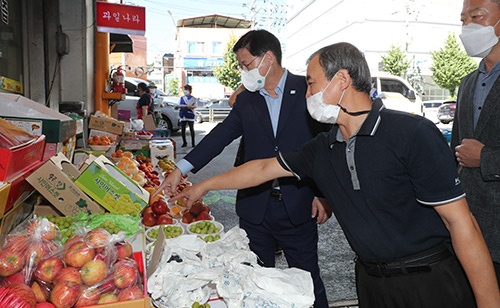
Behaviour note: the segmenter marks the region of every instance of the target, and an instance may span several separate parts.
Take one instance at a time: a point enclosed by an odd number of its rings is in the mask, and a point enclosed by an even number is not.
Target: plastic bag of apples
[[[142,282],[136,261],[132,257],[132,245],[124,240],[125,236],[124,231],[114,235],[100,228],[88,231],[84,230],[66,241],[63,246],[59,245],[53,250],[39,258],[29,257],[38,261],[32,265],[21,267],[21,262],[15,262],[15,266],[3,280],[4,285],[9,285],[17,275],[20,279],[19,283],[29,285],[28,289],[37,303],[46,303],[47,307],[65,308],[86,306],[140,298],[144,297]],[[14,233],[11,238],[22,244],[12,245],[19,248],[11,250],[16,252],[22,250],[20,246],[28,247]],[[24,252],[25,261],[28,253]],[[0,268],[2,262],[0,257]],[[2,294],[0,289],[0,300]]]

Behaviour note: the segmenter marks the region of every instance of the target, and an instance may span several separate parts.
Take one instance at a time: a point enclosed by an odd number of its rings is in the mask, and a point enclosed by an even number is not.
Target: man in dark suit
[[[242,76],[242,82],[247,90],[239,94],[231,112],[225,120],[214,128],[198,145],[177,164],[177,169],[166,178],[160,189],[164,188],[167,194],[174,193],[181,176],[189,171],[196,172],[205,166],[236,138],[243,137],[245,144],[243,156],[243,162],[256,159],[274,157],[280,152],[289,152],[311,139],[321,130],[321,124],[313,120],[308,114],[305,98],[307,86],[304,76],[297,76],[289,72],[281,66],[282,53],[279,40],[266,30],[253,30],[241,37],[233,49],[238,59]],[[300,183],[293,177],[273,180],[258,186],[237,191],[236,212],[240,219],[240,227],[246,231],[250,241],[250,247],[264,267],[275,267],[275,248],[278,244],[283,250],[289,266],[309,271],[313,277],[315,296],[315,307],[328,307],[325,289],[320,276],[317,249],[318,235],[317,224],[326,221],[331,214],[324,200],[315,197],[314,183]]]
[[[458,94],[457,107],[452,131],[451,146],[455,153],[459,167],[459,175],[465,189],[468,203],[481,228],[484,237],[492,256],[497,277],[500,280],[500,106],[500,44],[498,38],[500,34],[500,0],[465,0],[463,6],[461,18],[464,26],[460,37],[469,56],[483,58],[477,69],[462,80]]]

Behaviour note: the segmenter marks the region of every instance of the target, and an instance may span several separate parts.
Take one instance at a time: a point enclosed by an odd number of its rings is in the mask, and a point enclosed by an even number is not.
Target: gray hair
[[[323,47],[311,55],[307,61],[307,65],[315,56],[319,55],[319,62],[325,73],[328,80],[332,79],[339,69],[343,69],[347,70],[352,80],[352,85],[357,91],[369,94],[371,89],[371,77],[368,65],[362,52],[353,45],[345,42],[342,42]]]

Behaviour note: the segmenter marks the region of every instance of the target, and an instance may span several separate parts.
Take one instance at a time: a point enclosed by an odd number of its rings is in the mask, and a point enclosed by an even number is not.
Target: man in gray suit
[[[500,0],[464,0],[461,18],[464,27],[460,37],[469,56],[482,58],[478,69],[467,76],[462,80],[458,94],[457,107],[452,132],[451,146],[454,150],[459,167],[459,175],[465,189],[468,203],[481,228],[483,235],[491,253],[497,277],[500,278],[500,77],[500,44],[498,38],[500,34]]]

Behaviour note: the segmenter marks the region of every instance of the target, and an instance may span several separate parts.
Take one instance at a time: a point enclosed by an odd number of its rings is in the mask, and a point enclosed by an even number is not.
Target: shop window
[[[23,58],[21,24],[21,1],[15,0],[0,0],[1,5],[0,12],[1,16],[0,21],[0,91],[5,91],[14,92],[22,94],[23,92],[22,77],[23,73],[22,60]]]

